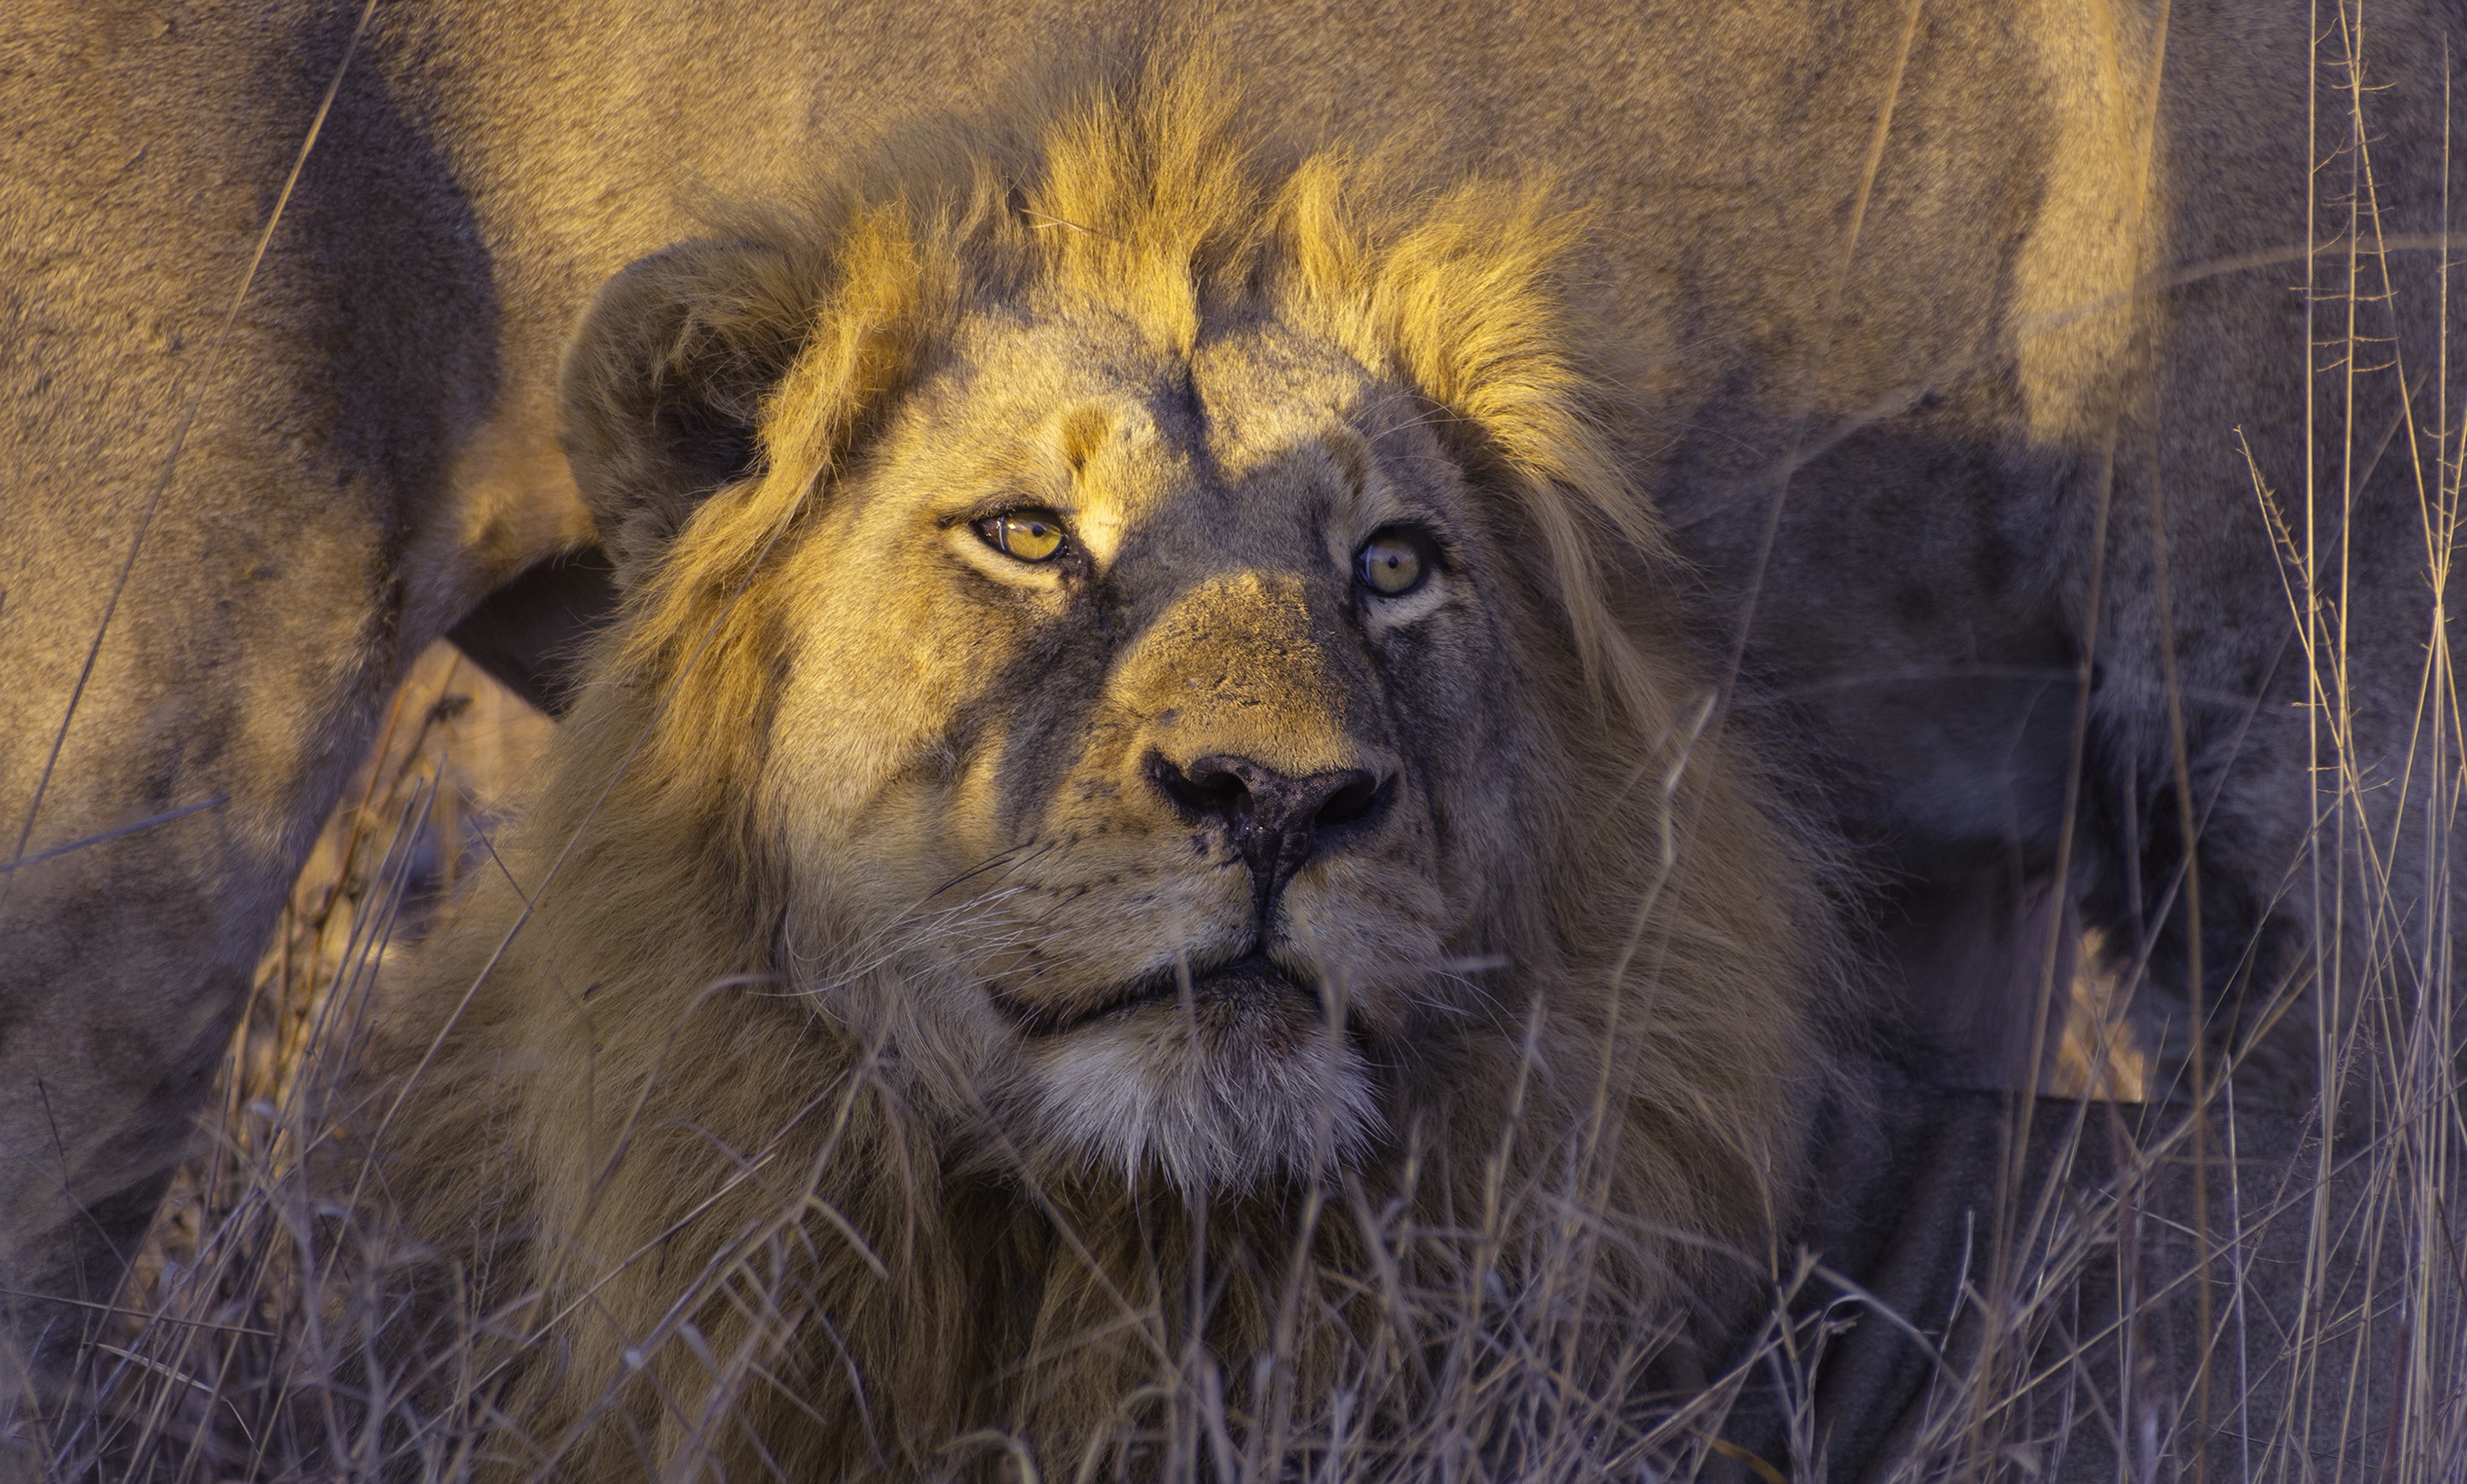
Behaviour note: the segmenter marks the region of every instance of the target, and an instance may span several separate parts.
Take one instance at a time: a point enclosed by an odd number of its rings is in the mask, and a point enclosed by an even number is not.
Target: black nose
[[[1180,768],[1158,753],[1150,758],[1149,775],[1186,821],[1221,825],[1250,868],[1261,916],[1297,871],[1319,850],[1374,821],[1393,791],[1368,769],[1345,769],[1295,777],[1238,755],[1211,754]]]

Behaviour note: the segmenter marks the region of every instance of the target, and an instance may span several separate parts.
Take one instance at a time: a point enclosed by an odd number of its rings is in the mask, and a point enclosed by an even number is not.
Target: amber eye
[[[1389,529],[1374,533],[1356,553],[1357,574],[1362,583],[1376,595],[1387,597],[1402,596],[1414,591],[1424,582],[1431,563],[1425,552],[1423,542],[1408,531]]]
[[[1034,563],[1049,561],[1059,553],[1064,544],[1064,528],[1057,514],[1049,509],[1031,508],[1009,511],[977,521],[976,530],[988,545],[1019,560]]]

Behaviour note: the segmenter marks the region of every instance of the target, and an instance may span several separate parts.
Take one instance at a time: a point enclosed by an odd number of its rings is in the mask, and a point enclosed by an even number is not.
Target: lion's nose
[[[1291,776],[1243,756],[1214,753],[1180,767],[1157,753],[1150,758],[1149,775],[1187,821],[1220,825],[1250,867],[1261,913],[1312,855],[1345,836],[1362,831],[1383,811],[1394,790],[1369,769],[1352,768]]]

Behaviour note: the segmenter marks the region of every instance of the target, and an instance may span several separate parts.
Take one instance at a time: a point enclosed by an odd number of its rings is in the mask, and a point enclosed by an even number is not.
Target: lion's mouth
[[[1316,1011],[1320,998],[1260,951],[1208,968],[1193,967],[1188,976],[1188,1012],[1201,1029],[1213,1028],[1256,1009],[1264,1001],[1299,1001]],[[1171,968],[1136,979],[1121,992],[1095,1007],[1063,1009],[1022,1003],[1013,996],[997,994],[996,1001],[1031,1036],[1058,1035],[1157,1006],[1177,1004],[1184,999],[1184,975]]]

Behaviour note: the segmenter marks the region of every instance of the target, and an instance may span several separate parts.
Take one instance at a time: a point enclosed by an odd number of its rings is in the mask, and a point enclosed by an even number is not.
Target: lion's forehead
[[[1242,326],[1180,349],[1143,338],[1129,322],[1091,312],[1077,317],[986,321],[960,333],[954,364],[934,395],[920,399],[914,447],[932,462],[963,465],[974,482],[1013,486],[1021,498],[1050,500],[1072,515],[1076,532],[1101,563],[1134,541],[1182,537],[1192,543],[1264,539],[1290,559],[1292,536],[1317,533],[1329,516],[1395,482],[1375,476],[1378,436],[1413,420],[1406,399],[1332,342],[1276,320]]]

